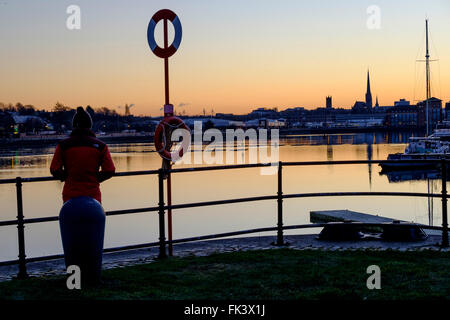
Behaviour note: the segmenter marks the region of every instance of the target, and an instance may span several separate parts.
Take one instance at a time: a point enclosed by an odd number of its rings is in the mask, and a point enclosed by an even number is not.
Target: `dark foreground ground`
[[[160,300],[189,299],[237,300],[246,299],[290,300],[295,299],[348,299],[353,300],[390,299],[450,299],[450,252],[425,251],[403,252],[390,250],[382,251],[364,250],[348,251],[297,250],[289,249],[273,249],[214,254],[203,257],[172,258],[147,264],[104,270],[103,275],[103,284],[99,287],[68,290],[66,286],[66,278],[62,276],[8,281],[0,283],[0,299],[36,299],[40,300],[77,299],[141,299]],[[381,290],[368,290],[366,283],[369,276],[366,272],[368,265],[378,265],[381,270]]]

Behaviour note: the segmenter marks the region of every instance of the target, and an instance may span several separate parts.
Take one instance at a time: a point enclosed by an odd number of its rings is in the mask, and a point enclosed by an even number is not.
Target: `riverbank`
[[[287,139],[294,138],[301,135],[331,135],[366,134],[374,134],[376,135],[385,134],[389,137],[394,135],[403,136],[402,139],[394,139],[396,143],[403,139],[406,142],[405,137],[412,136],[418,136],[423,135],[423,132],[411,129],[396,129],[380,127],[364,128],[300,128],[280,129],[278,137]],[[38,148],[53,147],[61,140],[67,137],[67,135],[30,135],[17,138],[0,138],[0,144],[4,149],[17,150],[23,148]],[[98,138],[108,144],[137,143],[152,143],[154,140],[154,132],[146,133],[119,133],[101,134],[97,135]],[[225,129],[220,130],[225,136]]]
[[[155,300],[202,299],[215,300],[320,300],[325,299],[370,300],[450,299],[450,284],[447,270],[450,266],[450,253],[429,251],[413,252],[383,251],[370,251],[364,250],[339,252],[335,251],[299,250],[282,248],[271,250],[260,250],[213,254],[205,257],[172,258],[151,263],[107,270],[103,272],[103,282],[101,286],[79,290],[67,290],[65,276],[27,279],[0,283],[0,299],[15,300],[62,300],[109,299],[132,300],[136,299]],[[381,271],[381,290],[368,290],[366,283],[369,276],[366,271],[369,265],[378,265]]]
[[[319,240],[316,233],[307,235],[285,235],[284,239],[288,244],[288,248],[298,250],[352,251],[357,250],[384,251],[443,251],[450,252],[449,248],[442,249],[438,244],[442,242],[441,235],[431,235],[427,238],[421,241],[409,242],[399,242],[370,239],[364,239],[357,241],[329,241]],[[221,253],[230,252],[241,252],[245,251],[277,249],[279,247],[272,245],[275,237],[269,236],[255,236],[251,237],[244,237],[223,239],[191,242],[175,244],[173,248],[173,253],[175,257],[205,256]],[[104,270],[120,267],[130,266],[155,262],[159,253],[159,247],[149,247],[145,248],[106,253],[103,255],[103,262],[102,266]],[[59,275],[64,275],[65,271],[64,258],[36,262],[31,262],[27,264],[27,272],[32,277],[43,277]],[[0,265],[0,281],[7,281],[12,279],[16,276],[18,269],[16,264]]]

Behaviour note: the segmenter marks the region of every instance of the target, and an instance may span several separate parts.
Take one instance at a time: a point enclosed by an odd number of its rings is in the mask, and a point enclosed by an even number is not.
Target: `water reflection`
[[[286,167],[283,171],[283,192],[287,194],[313,192],[367,191],[418,192],[440,192],[439,181],[433,180],[434,184],[429,185],[423,180],[407,180],[379,174],[380,166],[362,164],[358,165],[332,165],[301,167]],[[440,201],[428,202],[426,198],[388,197],[325,197],[317,198],[287,199],[283,202],[285,225],[309,223],[309,211],[316,210],[346,209],[421,223],[440,224],[440,215],[432,212],[440,212]],[[276,176],[262,175],[258,168],[174,174],[172,178],[172,200],[174,204],[276,194],[277,189]],[[331,136],[315,135],[289,137],[280,141],[280,161],[305,161],[386,159],[389,153],[404,152],[405,144],[389,144],[385,134],[344,134]],[[276,201],[263,201],[259,202],[174,210],[174,238],[188,237],[276,225]],[[156,176],[115,177],[102,184],[102,195],[105,211],[156,206],[158,201]],[[155,213],[132,214],[107,218],[105,247],[158,241],[158,219]],[[26,218],[56,216],[62,204],[61,195],[62,183],[58,181],[24,183],[23,191],[24,201],[24,214]],[[161,167],[161,159],[151,143],[108,145],[118,172],[129,171],[152,170]],[[53,148],[47,148],[34,155],[14,153],[0,157],[0,179],[17,177],[48,176]],[[56,254],[62,251],[57,223],[45,223],[26,226],[27,257],[42,255]],[[0,221],[14,219],[17,214],[15,185],[0,185]],[[16,227],[1,227],[0,232],[1,247],[0,260],[16,259],[17,255]],[[246,146],[246,155],[255,146]],[[185,164],[176,167],[196,166]],[[301,231],[290,231],[286,234],[296,233]]]
[[[428,223],[431,227],[434,223],[434,203],[435,199],[432,195],[440,192],[441,183],[442,175],[440,170],[401,170],[399,171],[390,171],[386,172],[380,171],[380,176],[384,175],[387,176],[389,183],[396,183],[410,181],[426,181],[428,195],[427,200]],[[447,180],[449,180],[450,176],[447,176]]]
[[[387,176],[389,182],[394,183],[406,181],[421,181],[421,180],[425,181],[432,180],[441,179],[441,174],[439,170],[412,170],[410,171],[404,170],[400,171],[381,172],[378,174]]]
[[[49,159],[49,155],[45,155],[27,156],[14,155],[9,157],[0,157],[0,169],[13,169],[22,170],[27,168],[47,166]]]
[[[410,137],[418,136],[420,133],[410,132],[406,133],[402,132],[393,132],[391,133],[359,133],[337,134],[312,134],[290,135],[280,138],[280,145],[287,144],[295,146],[312,146],[327,145],[327,160],[333,160],[333,150],[332,145],[340,145],[344,144],[359,145],[367,145],[369,149],[366,151],[360,150],[361,154],[372,152],[372,144],[394,144],[398,143],[402,144],[406,143]],[[0,148],[0,168],[8,168],[41,166],[43,162],[47,162],[46,155],[53,155],[55,148],[54,146],[27,148],[18,146],[5,148]],[[109,144],[110,151],[116,153],[130,154],[131,153],[155,153],[154,143],[130,143],[128,144]]]
[[[328,144],[327,147],[327,160],[329,161],[333,161],[333,150],[332,145]]]
[[[289,144],[300,145],[330,145],[351,144],[360,145],[383,144],[387,143],[392,144],[403,144],[408,142],[411,137],[423,136],[423,133],[419,132],[395,132],[390,132],[355,133],[337,134],[311,134],[289,135],[282,140],[289,140]]]

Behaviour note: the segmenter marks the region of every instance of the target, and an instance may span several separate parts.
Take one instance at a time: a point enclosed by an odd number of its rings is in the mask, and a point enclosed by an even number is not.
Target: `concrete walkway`
[[[417,242],[391,242],[376,240],[343,241],[335,242],[320,240],[316,239],[318,235],[292,235],[283,237],[290,244],[285,247],[301,250],[388,250],[410,251],[421,250],[450,251],[449,248],[443,249],[438,246],[441,241],[441,236],[429,236],[426,240]],[[214,253],[264,249],[276,249],[281,248],[270,244],[277,239],[273,236],[261,236],[259,237],[250,237],[194,242],[174,245],[174,256],[178,257],[195,256],[206,256]],[[104,254],[103,259],[103,269],[107,269],[134,265],[148,263],[155,261],[158,254],[158,247],[132,250]],[[27,268],[29,276],[42,276],[61,275],[66,274],[65,267],[63,259],[56,259],[47,261],[28,263]],[[17,274],[18,268],[16,264],[9,266],[0,266],[0,281],[6,281],[11,279]]]

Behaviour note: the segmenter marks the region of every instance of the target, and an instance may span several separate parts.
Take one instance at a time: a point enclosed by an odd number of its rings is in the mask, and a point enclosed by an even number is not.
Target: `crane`
[[[123,115],[128,116],[132,115],[131,114],[130,109],[135,105],[133,104],[129,104],[131,105],[125,104],[124,108],[125,110],[125,114]],[[118,106],[119,110],[121,107],[122,106]]]
[[[132,106],[133,108],[134,104],[129,104],[131,105],[125,104],[125,116],[129,116],[131,115],[130,110]]]

